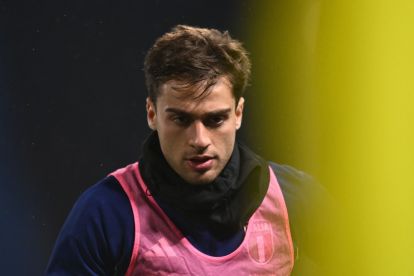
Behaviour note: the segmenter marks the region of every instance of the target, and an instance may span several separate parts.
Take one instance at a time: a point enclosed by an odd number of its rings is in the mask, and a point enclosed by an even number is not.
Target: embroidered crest
[[[251,227],[249,240],[248,241],[248,252],[250,257],[256,262],[262,264],[266,263],[272,258],[274,249],[273,232],[271,223],[265,221],[260,220],[254,221],[248,226]]]

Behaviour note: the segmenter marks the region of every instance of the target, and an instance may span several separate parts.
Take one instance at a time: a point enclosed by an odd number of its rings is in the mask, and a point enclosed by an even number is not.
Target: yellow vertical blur
[[[270,102],[278,108],[258,108],[254,111],[265,125],[259,126],[269,132],[266,138],[261,138],[267,146],[271,146],[271,140],[286,139],[295,148],[293,160],[311,170],[319,180],[330,192],[342,208],[342,212],[338,213],[333,236],[317,242],[330,242],[331,252],[325,254],[329,275],[414,275],[414,67],[414,1],[362,1],[358,0],[338,1],[260,1],[250,13],[248,31],[252,47],[253,69],[256,73],[252,89],[264,95],[263,103]]]

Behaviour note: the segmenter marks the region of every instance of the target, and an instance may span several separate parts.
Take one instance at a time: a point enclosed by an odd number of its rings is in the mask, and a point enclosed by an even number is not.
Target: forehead
[[[224,77],[220,77],[217,82],[205,91],[205,86],[197,84],[192,86],[184,84],[184,83],[172,80],[165,83],[160,87],[160,94],[157,99],[157,106],[162,109],[173,108],[178,108],[189,112],[193,111],[210,110],[226,108],[233,108],[235,104],[235,99],[232,90],[232,84]]]

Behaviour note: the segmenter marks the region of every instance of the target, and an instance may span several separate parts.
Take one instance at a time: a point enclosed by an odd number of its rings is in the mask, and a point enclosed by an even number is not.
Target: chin
[[[190,183],[188,184],[199,185],[203,185],[208,184],[212,182],[216,179],[217,175],[213,173],[206,172],[205,174],[200,175],[186,179],[186,182]]]

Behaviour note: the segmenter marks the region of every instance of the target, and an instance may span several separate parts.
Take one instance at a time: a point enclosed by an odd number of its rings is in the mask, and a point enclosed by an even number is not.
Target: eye
[[[187,116],[180,115],[176,115],[172,117],[172,121],[178,125],[181,126],[187,126],[191,123],[191,119]]]
[[[213,117],[208,117],[204,122],[204,124],[208,127],[215,128],[220,126],[224,123],[227,118],[226,116],[211,116]]]

